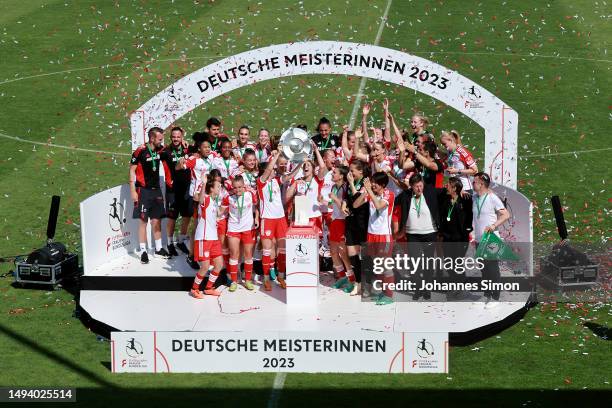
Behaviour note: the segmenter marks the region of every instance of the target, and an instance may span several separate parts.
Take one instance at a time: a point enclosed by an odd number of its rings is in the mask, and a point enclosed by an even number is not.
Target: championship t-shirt
[[[392,235],[392,230],[391,223],[395,197],[393,193],[387,189],[384,189],[382,195],[377,196],[377,199],[385,201],[388,205],[384,208],[379,210],[374,206],[374,202],[371,200],[369,194],[366,198],[366,201],[369,202],[369,212],[368,233],[378,235]]]
[[[475,239],[478,243],[484,233],[484,229],[497,221],[497,211],[505,208],[502,202],[497,195],[490,191],[482,196],[475,194],[472,201],[473,221]]]

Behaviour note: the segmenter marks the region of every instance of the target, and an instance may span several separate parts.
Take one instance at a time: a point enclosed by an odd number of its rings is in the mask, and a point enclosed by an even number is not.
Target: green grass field
[[[334,40],[374,43],[387,0],[355,1],[116,1],[0,1],[0,149],[0,257],[27,253],[43,244],[50,196],[59,193],[62,202],[56,239],[79,251],[79,202],[94,193],[126,181],[130,138],[127,114],[180,77],[220,58],[254,48],[291,41]],[[379,45],[409,52],[452,68],[498,95],[519,114],[519,189],[535,203],[534,235],[539,243],[558,239],[548,197],[558,193],[564,204],[571,238],[578,241],[608,243],[611,229],[610,154],[612,59],[606,54],[612,34],[609,4],[602,1],[515,2],[419,1],[394,0]],[[384,395],[399,405],[443,399],[474,405],[486,402],[482,389],[513,406],[537,406],[554,400],[566,402],[595,396],[582,390],[609,390],[610,345],[582,325],[588,321],[610,327],[609,292],[602,292],[598,303],[543,305],[529,312],[523,321],[499,335],[470,347],[452,348],[450,375],[395,376],[383,375],[288,375],[278,401],[282,405],[380,403]],[[109,342],[100,342],[73,316],[73,296],[65,291],[15,290],[8,276],[0,281],[0,386],[64,385],[86,388],[80,399],[102,406],[140,396],[153,405],[168,405],[179,390],[184,401],[263,404],[269,401],[274,375],[111,375],[105,363],[110,360]],[[231,92],[197,109],[179,121],[190,133],[200,129],[211,114],[223,119],[226,133],[234,135],[242,123],[279,133],[291,123],[306,123],[312,128],[322,114],[330,118],[338,128],[349,120],[361,78],[317,75],[272,80]],[[432,98],[398,87],[368,79],[364,94],[370,102],[387,97],[400,126],[407,127],[412,111],[423,111],[432,119],[435,135],[442,129],[457,128],[478,157],[483,155],[483,131],[474,123]],[[371,118],[380,120],[381,108],[378,104]]]

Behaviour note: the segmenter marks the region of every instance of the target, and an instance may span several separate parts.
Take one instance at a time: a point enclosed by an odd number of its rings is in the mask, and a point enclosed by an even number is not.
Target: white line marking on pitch
[[[450,51],[420,51],[416,52],[412,52],[412,54],[431,54],[454,55],[461,55],[484,56],[506,56],[510,57],[533,58],[539,58],[562,59],[570,61],[573,60],[580,60],[584,61],[597,62],[612,63],[612,60],[604,59],[599,59],[580,57],[553,55],[527,54],[504,53],[486,52],[472,52]]]
[[[97,66],[78,68],[39,74],[28,76],[11,79],[0,82],[0,85],[19,81],[29,79],[60,74],[64,73],[68,73],[98,69],[105,69],[113,67],[121,67],[129,65],[145,64],[146,65],[158,62],[171,62],[202,59],[219,59],[226,58],[227,56],[220,55],[222,56],[204,56],[194,57],[176,58],[153,60],[149,61],[127,62],[115,64],[109,64]]]
[[[268,408],[275,408],[278,404],[278,400],[282,391],[287,373],[279,373],[276,374],[272,390],[268,404]],[[349,127],[353,128],[357,112],[358,109],[361,103],[361,99],[367,78],[364,76],[361,80],[357,96],[354,104]],[[378,45],[385,25],[387,21],[388,12],[391,6],[392,0],[388,0],[375,40],[374,45]]]
[[[353,107],[349,123],[349,128],[353,129],[357,115],[358,110],[361,105],[361,100],[367,79],[367,77],[362,77],[360,83]],[[379,44],[383,29],[387,21],[388,14],[392,1],[393,0],[389,0],[383,15],[375,40],[374,45],[376,46]]]
[[[284,384],[287,374],[279,372],[275,377],[270,398],[267,405],[268,408],[276,408],[278,405],[279,398],[282,390],[284,386]]]
[[[540,157],[559,156],[564,155],[568,155],[586,153],[597,152],[609,150],[612,150],[612,147],[607,147],[609,148],[604,148],[587,150],[583,150],[564,152],[549,153],[541,154],[535,154],[531,155],[519,156],[519,159],[529,158]]]
[[[79,151],[94,153],[100,153],[113,155],[126,156],[131,156],[131,154],[125,153],[107,151],[91,149],[82,148],[57,144],[44,142],[36,141],[29,140],[14,136],[7,135],[0,132],[0,137],[21,142],[50,147],[54,147],[63,149]]]

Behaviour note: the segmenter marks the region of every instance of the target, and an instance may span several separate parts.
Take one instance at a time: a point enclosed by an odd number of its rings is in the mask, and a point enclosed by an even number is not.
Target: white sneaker
[[[350,296],[356,296],[361,295],[361,283],[355,283],[353,287],[353,289],[350,293]]]
[[[485,309],[491,309],[496,308],[499,304],[499,302],[497,301],[490,301],[485,305]]]
[[[261,284],[260,277],[260,275],[255,273],[254,272],[252,276],[253,278],[253,282],[256,284]]]

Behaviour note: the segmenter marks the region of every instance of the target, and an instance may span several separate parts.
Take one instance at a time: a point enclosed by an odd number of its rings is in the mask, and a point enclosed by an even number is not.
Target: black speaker
[[[28,257],[26,262],[32,264],[36,263],[40,264],[49,265],[56,264],[63,261],[65,257],[66,253],[66,248],[62,243],[56,242],[51,242],[45,246],[30,253]]]
[[[53,241],[56,230],[57,220],[59,212],[60,196],[53,196],[52,198],[47,227],[47,244],[41,248],[35,250],[29,254],[26,261],[17,263],[17,270],[15,276],[15,281],[20,284],[27,283],[48,284],[55,285],[65,278],[78,272],[78,258],[76,254],[68,253],[65,246],[61,243]]]

